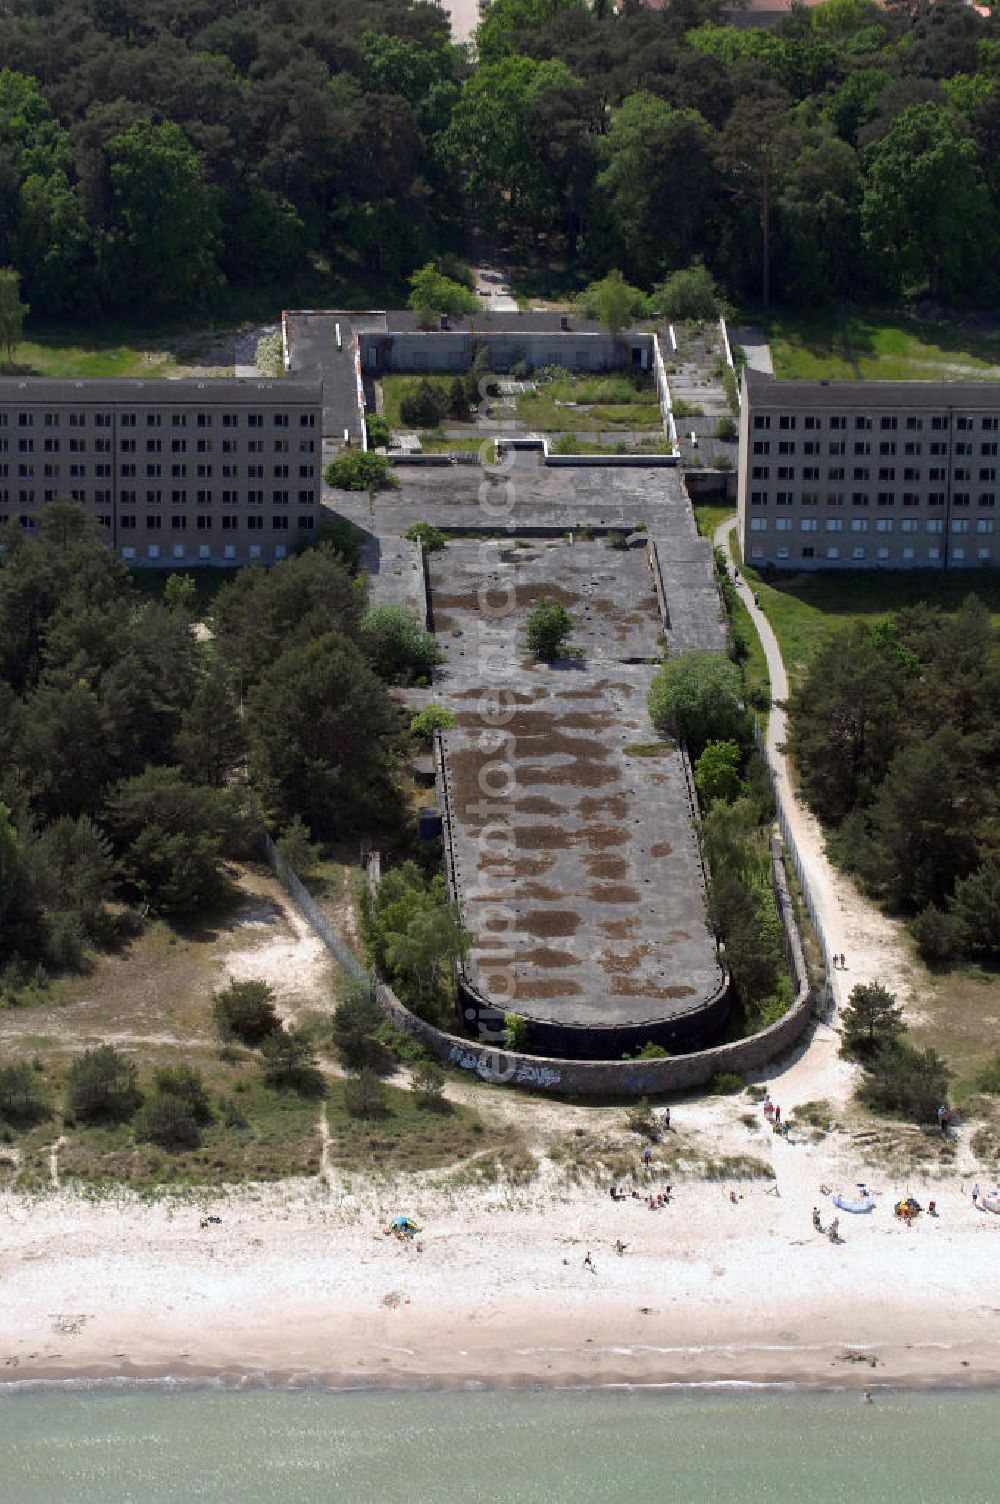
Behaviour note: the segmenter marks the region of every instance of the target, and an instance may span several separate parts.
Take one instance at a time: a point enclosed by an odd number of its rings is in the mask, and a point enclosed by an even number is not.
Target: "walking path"
[[[773,773],[776,795],[807,872],[813,901],[831,953],[826,957],[835,1006],[840,1008],[857,982],[879,981],[895,994],[913,1017],[915,957],[902,928],[881,914],[858,890],[849,877],[835,868],[826,855],[824,836],[818,821],[798,797],[783,748],[786,732],[785,702],[788,697],[788,683],[778,641],[764,611],[754,604],[754,594],[741,576],[736,585],[749,612],[765,652],[771,686],[772,706],[766,735],[766,754]],[[714,540],[735,568],[731,544],[735,517],[717,527]],[[833,951],[847,955],[846,970],[832,968]]]
[[[753,592],[741,576],[735,585],[751,617],[764,650],[770,678],[772,705],[766,736],[766,755],[773,774],[776,796],[807,873],[813,901],[829,950],[826,959],[835,1008],[839,1011],[856,983],[878,981],[895,993],[912,1019],[914,991],[914,959],[904,932],[861,895],[849,877],[834,867],[826,855],[824,836],[819,823],[798,796],[783,747],[786,733],[784,702],[788,699],[788,682],[778,640],[763,610],[755,605]],[[837,1054],[839,1039],[835,1029],[821,1024],[784,1071],[772,1073],[785,1099],[803,1101],[809,1096],[844,1100],[850,1093],[854,1072]],[[735,569],[731,538],[737,522],[733,517],[718,526],[713,539]],[[832,967],[832,951],[846,954],[846,970]]]

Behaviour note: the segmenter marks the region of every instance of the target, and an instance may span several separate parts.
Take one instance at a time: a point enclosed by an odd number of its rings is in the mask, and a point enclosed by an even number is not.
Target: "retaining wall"
[[[814,1009],[801,945],[777,841],[772,841],[772,868],[776,897],[785,933],[786,950],[797,994],[788,1012],[772,1026],[749,1038],[665,1059],[643,1060],[559,1060],[504,1050],[496,1044],[474,1041],[437,1028],[411,1013],[384,982],[377,981],[375,990],[380,1006],[393,1025],[417,1038],[442,1061],[476,1073],[482,1080],[494,1084],[528,1085],[557,1095],[591,1097],[654,1095],[702,1086],[719,1072],[752,1073],[795,1044],[806,1030]],[[266,859],[308,922],[347,973],[357,980],[369,980],[367,971],[336,931],[265,833],[263,843]]]

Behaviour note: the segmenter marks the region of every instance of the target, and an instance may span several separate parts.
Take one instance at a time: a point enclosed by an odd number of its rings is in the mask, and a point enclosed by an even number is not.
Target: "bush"
[[[213,1001],[213,1012],[218,1030],[222,1039],[236,1039],[253,1046],[258,1045],[282,1027],[274,1002],[275,995],[271,986],[264,979],[248,979],[243,981],[231,980],[227,987],[215,994]]]
[[[409,729],[411,734],[428,747],[432,743],[434,731],[453,729],[457,724],[456,716],[449,708],[431,701],[411,718]]]
[[[27,1126],[47,1119],[51,1114],[51,1105],[44,1089],[31,1065],[26,1062],[19,1062],[0,1068],[0,1119],[11,1124]]]
[[[931,903],[910,923],[921,957],[930,964],[946,964],[963,955],[968,939],[965,925],[956,912],[941,910]]]
[[[709,468],[722,472],[732,471],[734,468],[733,459],[725,452],[717,452],[711,456],[709,463]]]
[[[324,472],[324,479],[329,486],[351,492],[377,492],[399,487],[387,456],[359,449],[347,449],[328,464]]]
[[[345,1082],[344,1097],[346,1109],[350,1115],[364,1119],[377,1118],[386,1115],[387,1110],[385,1089],[377,1074],[367,1068]]]
[[[733,415],[724,415],[718,419],[715,432],[716,439],[727,442],[737,442],[739,435],[738,427]]]
[[[110,1045],[102,1045],[79,1056],[71,1063],[67,1076],[67,1106],[73,1117],[86,1121],[124,1122],[130,1119],[141,1104],[142,1096],[138,1088],[136,1066]]]
[[[715,1095],[731,1095],[743,1090],[745,1084],[742,1076],[735,1072],[722,1071],[714,1074],[710,1083],[709,1090]]]
[[[545,662],[552,662],[564,654],[573,628],[573,623],[569,612],[562,603],[543,597],[528,614],[526,632],[528,649],[536,659]]]
[[[391,426],[385,418],[377,414],[371,414],[366,419],[367,442],[370,450],[388,446],[391,440],[392,434]]]
[[[426,682],[441,659],[442,655],[435,636],[420,625],[414,612],[404,605],[385,604],[371,607],[361,620],[362,643],[376,673],[389,683]]]
[[[871,1109],[907,1118],[916,1123],[934,1123],[938,1105],[947,1100],[947,1090],[952,1073],[933,1049],[919,1050],[902,1039],[896,1039],[882,1044],[866,1064],[864,1077],[858,1091],[859,1098]]]
[[[694,757],[711,741],[746,741],[748,725],[742,702],[742,680],[739,670],[729,659],[711,651],[692,651],[665,661],[654,676],[648,695],[649,714],[656,728],[686,742]]]
[[[979,1071],[974,1080],[974,1084],[977,1091],[991,1095],[1000,1095],[1000,1052],[997,1052],[989,1062]]]
[[[650,298],[651,305],[664,319],[700,322],[719,318],[721,311],[721,303],[714,279],[709,271],[698,262],[687,268],[674,272],[655,288]]]
[[[527,1049],[528,1041],[528,1022],[524,1016],[514,1011],[509,1011],[504,1013],[503,1042],[504,1048],[513,1051],[523,1052]]]
[[[303,1095],[318,1096],[325,1092],[325,1080],[318,1066],[318,1055],[309,1035],[302,1029],[280,1029],[267,1036],[260,1047],[263,1060],[263,1076],[266,1084],[277,1089],[295,1089]]]
[[[968,876],[957,881],[953,901],[953,920],[960,927],[965,945],[973,951],[993,955],[1000,953],[1000,860],[993,857]]]
[[[383,1074],[392,1069],[392,1061],[388,1050],[376,1032],[386,1020],[371,986],[365,983],[354,983],[333,1015],[332,1034],[334,1046],[343,1065],[350,1070],[359,1071],[366,1068]]]
[[[436,1061],[426,1060],[418,1066],[413,1075],[413,1090],[418,1098],[418,1105],[425,1110],[444,1111],[450,1110],[450,1105],[444,1097],[445,1073]]]
[[[321,854],[320,846],[312,841],[309,828],[297,813],[285,828],[275,843],[280,855],[298,875],[310,872],[319,862]]]
[[[432,386],[428,379],[423,378],[414,390],[403,397],[400,406],[401,421],[407,426],[418,429],[437,429],[447,411],[446,401]]]
[[[214,1120],[214,1113],[210,1104],[202,1075],[198,1070],[186,1065],[158,1068],[153,1077],[154,1091],[161,1096],[171,1096],[184,1103],[194,1122],[200,1126],[206,1126]]]
[[[469,406],[464,382],[461,377],[455,376],[448,389],[447,410],[448,416],[458,421],[463,421],[469,417]]]
[[[739,745],[733,740],[708,742],[694,766],[695,783],[702,805],[706,808],[718,801],[731,802],[745,792],[745,785],[741,775],[742,755]]]
[[[406,528],[403,536],[408,540],[418,542],[425,553],[443,550],[447,542],[445,533],[422,519]]]
[[[656,1141],[659,1136],[659,1129],[647,1098],[643,1096],[626,1110],[625,1123],[628,1130],[652,1141]]]
[[[202,1129],[188,1102],[183,1097],[168,1093],[156,1092],[147,1099],[136,1117],[135,1128],[137,1139],[153,1142],[164,1149],[178,1151],[198,1148],[202,1141]]]

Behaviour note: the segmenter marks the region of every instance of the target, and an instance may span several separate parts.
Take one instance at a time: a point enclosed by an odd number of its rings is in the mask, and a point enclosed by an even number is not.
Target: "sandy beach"
[[[1000,1382],[1000,1219],[975,1208],[958,1178],[893,1186],[872,1175],[880,1203],[870,1216],[840,1215],[841,1245],[813,1231],[810,1206],[820,1202],[824,1224],[837,1212],[813,1187],[808,1146],[775,1142],[777,1182],[683,1181],[666,1209],[652,1211],[642,1201],[613,1202],[605,1189],[568,1187],[547,1171],[529,1187],[445,1188],[415,1179],[383,1191],[313,1183],[187,1200],[85,1199],[66,1189],[30,1199],[7,1194],[0,1201],[0,1380],[225,1376],[231,1381],[357,1386],[577,1385],[771,1381],[811,1384],[992,1384]],[[906,1227],[893,1216],[892,1202],[904,1189],[937,1200],[940,1215]],[[419,1238],[401,1243],[380,1230],[394,1212],[417,1218]],[[596,1273],[583,1266],[590,1250]]]

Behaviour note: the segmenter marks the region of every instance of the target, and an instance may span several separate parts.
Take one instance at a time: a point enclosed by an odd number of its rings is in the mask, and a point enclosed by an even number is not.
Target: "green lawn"
[[[776,317],[769,320],[768,333],[776,377],[780,379],[810,379],[951,380],[994,379],[1000,377],[1000,331],[992,333],[962,329],[953,324],[920,322],[892,314],[853,312],[841,320],[832,312],[818,316]]]
[[[1000,580],[995,571],[965,571],[943,574],[937,571],[874,572],[861,570],[840,573],[820,572],[763,575],[747,566],[743,572],[759,592],[762,605],[777,635],[791,686],[800,681],[811,658],[839,627],[858,620],[872,623],[905,606],[924,601],[954,611],[971,592],[977,594],[988,604],[995,625],[1000,626]]]
[[[703,504],[699,503],[693,505],[694,513],[699,534],[713,541],[716,529],[722,522],[734,515],[735,509],[734,504]]]
[[[662,430],[662,420],[658,405],[643,403],[614,403],[577,406],[560,405],[564,400],[553,397],[550,385],[546,384],[534,393],[521,395],[517,399],[517,419],[530,429],[542,432],[568,432],[614,430]]]
[[[40,336],[17,344],[14,363],[0,365],[3,374],[50,377],[166,377],[190,374],[190,368],[168,350],[114,342],[105,342],[90,336],[75,343],[59,336]]]

